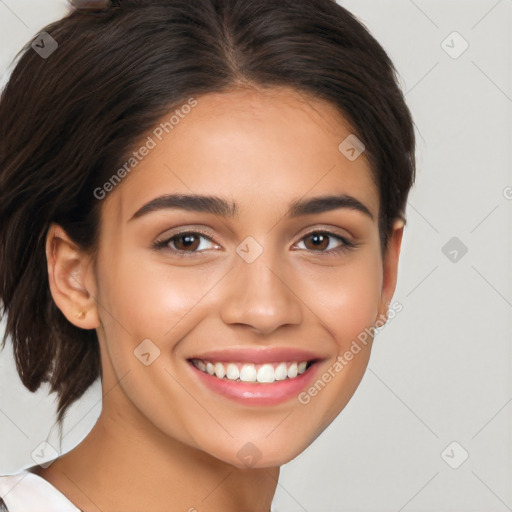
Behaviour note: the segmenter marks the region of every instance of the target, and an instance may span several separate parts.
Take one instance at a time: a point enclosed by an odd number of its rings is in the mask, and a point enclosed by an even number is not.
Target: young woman
[[[123,0],[95,10],[84,5],[45,29],[24,50],[0,99],[0,296],[20,378],[31,392],[47,381],[58,398],[58,422],[96,379],[101,378],[103,396],[101,416],[88,436],[72,450],[0,478],[4,510],[117,511],[270,511],[281,466],[305,450],[346,406],[363,377],[370,356],[373,327],[384,324],[395,288],[407,197],[414,180],[414,129],[391,62],[381,46],[349,12],[331,0]]]

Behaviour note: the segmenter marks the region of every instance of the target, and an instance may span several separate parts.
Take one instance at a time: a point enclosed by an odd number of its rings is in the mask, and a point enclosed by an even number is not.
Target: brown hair
[[[0,99],[0,295],[7,324],[2,346],[10,335],[18,373],[24,385],[33,392],[45,381],[58,396],[58,420],[60,424],[68,407],[101,375],[98,339],[94,330],[82,330],[70,324],[55,304],[49,290],[44,240],[51,222],[57,222],[84,249],[95,250],[101,204],[92,191],[106,182],[120,166],[136,142],[166,114],[194,95],[225,91],[239,82],[262,87],[289,86],[335,105],[363,141],[380,197],[379,228],[383,253],[386,248],[394,219],[405,218],[406,199],[415,177],[414,127],[392,64],[384,50],[361,23],[345,9],[331,0],[116,0],[104,9],[73,10],[69,15],[43,29],[58,43],[58,48],[45,59],[30,46],[38,40],[37,36],[25,46]]]

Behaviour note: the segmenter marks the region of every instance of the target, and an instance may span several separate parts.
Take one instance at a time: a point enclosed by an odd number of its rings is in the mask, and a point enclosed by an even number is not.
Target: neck
[[[115,413],[113,392],[104,397],[102,412],[96,424],[84,440],[75,448],[62,456],[45,469],[33,470],[52,484],[80,509],[86,512],[98,511],[111,512],[122,510],[126,512],[139,512],[143,510],[179,510],[193,512],[204,510],[211,512],[269,512],[279,475],[279,467],[267,468],[238,468],[168,436],[151,424],[134,408],[130,415]]]

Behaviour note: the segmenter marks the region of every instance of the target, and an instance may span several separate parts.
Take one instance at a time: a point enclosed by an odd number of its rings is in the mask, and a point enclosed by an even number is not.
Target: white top
[[[15,474],[0,476],[0,496],[5,503],[9,512],[80,512],[80,509],[74,505],[59,491],[45,479],[25,469]]]

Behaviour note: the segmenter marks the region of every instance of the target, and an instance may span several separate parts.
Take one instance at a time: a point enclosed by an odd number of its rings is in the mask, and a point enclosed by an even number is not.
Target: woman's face
[[[338,147],[351,133],[350,126],[326,103],[306,98],[285,87],[264,93],[249,89],[197,97],[197,104],[167,133],[157,129],[151,135],[155,146],[103,202],[99,246],[94,273],[104,385],[108,390],[118,381],[124,400],[113,404],[104,399],[104,414],[112,414],[130,424],[163,432],[166,436],[239,467],[265,467],[281,465],[298,455],[332,422],[353,395],[365,371],[370,354],[371,338],[364,345],[357,338],[386,312],[394,290],[401,230],[394,232],[393,252],[382,264],[378,226],[379,198],[364,153],[357,158]],[[245,382],[236,381],[238,371]],[[314,362],[304,371],[304,362]]]

